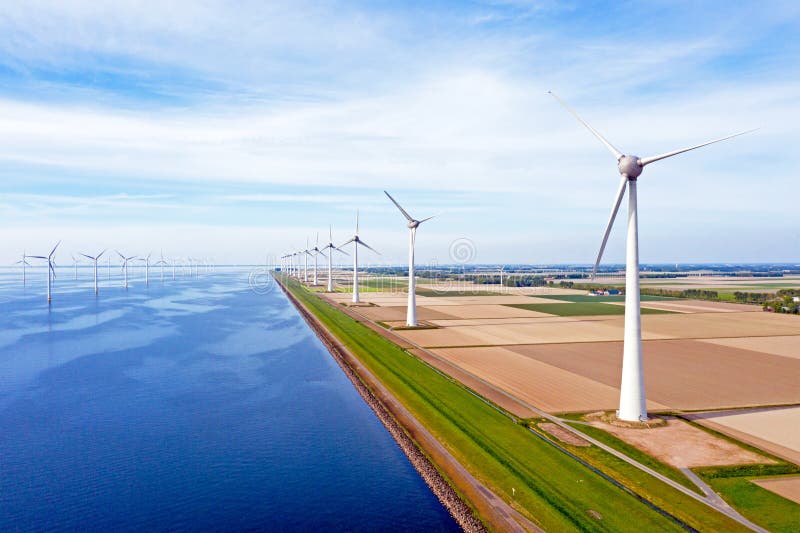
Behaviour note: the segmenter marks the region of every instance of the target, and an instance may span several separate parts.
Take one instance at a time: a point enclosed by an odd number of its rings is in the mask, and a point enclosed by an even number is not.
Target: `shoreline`
[[[539,530],[536,526],[520,515],[470,474],[427,430],[337,338],[329,332],[321,322],[275,277],[276,281],[284,293],[318,337],[359,393],[387,430],[436,497],[448,511],[462,530],[470,532],[484,532],[489,530],[465,500],[469,501],[492,528],[503,531],[520,531]]]

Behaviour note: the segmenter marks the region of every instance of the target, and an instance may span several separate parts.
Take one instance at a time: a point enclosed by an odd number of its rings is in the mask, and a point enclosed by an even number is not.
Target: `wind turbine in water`
[[[71,255],[72,259],[73,259],[74,273],[74,280],[76,280],[77,282],[78,276],[78,266],[79,260],[74,256],[76,255]]]
[[[336,247],[333,243],[332,234],[332,227],[329,226],[329,242],[326,246],[322,248],[321,253],[325,254],[323,250],[330,249],[327,256],[328,262],[328,273],[327,288],[327,292],[334,292],[334,287],[332,275],[332,259],[334,250],[338,251],[346,255],[350,255]]]
[[[96,295],[98,292],[98,261],[100,257],[104,254],[106,250],[104,250],[97,255],[93,257],[89,255],[81,253],[81,255],[93,261],[94,263],[94,291]]]
[[[340,249],[353,242],[354,248],[353,287],[352,303],[360,303],[358,285],[358,249],[359,245],[363,246],[368,249],[379,255],[381,254],[361,240],[359,236],[359,216],[357,210],[356,231],[354,236],[339,247]]]
[[[144,262],[145,264],[146,286],[149,287],[149,260],[152,254],[152,252],[151,252],[144,258],[140,258],[137,260]],[[162,270],[162,277],[163,275],[163,268]]]
[[[15,264],[20,264],[22,267],[22,276],[23,286],[27,285],[26,284],[26,266],[32,266],[27,262],[26,258],[32,256],[27,256],[25,251],[24,250],[21,260],[14,263]]]
[[[47,287],[47,301],[50,302],[51,300],[51,288],[52,282],[56,277],[54,266],[55,266],[55,262],[53,256],[61,241],[58,242],[51,251],[48,256],[28,256],[28,257],[40,259],[47,260],[48,264]]]
[[[160,254],[160,260],[155,263],[155,265],[160,265],[160,276],[161,278],[160,280],[163,284],[164,278],[164,267],[167,263],[164,259],[163,253],[163,249]]]
[[[408,285],[407,326],[415,327],[418,325],[416,313],[415,284],[414,263],[414,252],[416,229],[423,223],[435,217],[432,216],[421,220],[417,220],[411,217],[387,191],[384,191],[387,196],[394,204],[408,221],[407,226],[409,229],[409,262]]]
[[[628,218],[626,256],[626,279],[625,302],[624,339],[622,374],[620,390],[620,406],[617,415],[619,419],[627,421],[643,421],[648,419],[646,404],[642,355],[638,235],[637,192],[637,180],[646,166],[657,161],[754,131],[749,130],[689,147],[645,158],[624,154],[617,149],[598,132],[582,119],[563,101],[553,93],[549,92],[552,96],[602,143],[617,160],[617,166],[621,179],[591,277],[595,276],[611,230],[627,187],[628,191]]]
[[[124,274],[124,286],[127,290],[128,286],[128,263],[137,257],[135,256],[126,257],[117,250],[117,254],[122,258],[123,262],[122,267]]]

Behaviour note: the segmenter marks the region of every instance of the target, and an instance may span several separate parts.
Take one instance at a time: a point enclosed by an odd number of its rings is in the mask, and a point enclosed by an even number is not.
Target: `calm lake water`
[[[94,297],[90,268],[79,269],[79,280],[74,282],[72,268],[59,268],[51,308],[46,304],[44,268],[30,272],[23,291],[20,270],[0,270],[0,530],[350,530],[455,531],[459,529],[299,315],[277,288],[262,293],[249,288],[249,269],[233,269],[172,281],[170,270],[162,284],[158,269],[151,269],[150,287],[145,286],[141,268],[132,273],[129,290],[123,289],[118,267],[107,281],[105,268],[100,269],[100,295]]]

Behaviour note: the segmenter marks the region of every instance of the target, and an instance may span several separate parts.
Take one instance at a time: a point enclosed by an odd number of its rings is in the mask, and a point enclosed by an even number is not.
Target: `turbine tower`
[[[74,268],[74,280],[78,280],[78,271],[77,269],[79,260],[74,256],[76,255],[72,254],[71,256],[73,260]]]
[[[644,421],[648,419],[646,403],[642,353],[638,237],[637,191],[637,179],[648,164],[715,143],[754,131],[749,130],[689,147],[646,158],[624,154],[617,149],[598,132],[582,119],[554,93],[550,92],[552,96],[602,143],[616,159],[621,179],[593,271],[594,279],[611,230],[627,187],[628,191],[628,224],[627,229],[624,340],[622,372],[620,391],[620,406],[617,415],[619,419],[627,421]]]
[[[160,265],[160,280],[163,284],[164,278],[164,267],[167,263],[164,259],[163,252],[163,248],[160,253],[160,260],[153,264],[158,265]]]
[[[144,258],[137,259],[145,263],[146,285],[148,288],[149,286],[149,260],[152,254],[152,252],[151,252]],[[162,278],[163,276],[163,267],[162,269]]]
[[[81,253],[81,255],[93,261],[94,263],[94,291],[96,295],[98,292],[98,261],[100,257],[104,254],[106,250],[104,250],[97,255],[93,257],[89,255]]]
[[[381,254],[375,250],[359,238],[359,216],[357,210],[356,231],[354,236],[339,247],[339,249],[351,243],[354,243],[354,248],[353,287],[352,303],[360,303],[358,285],[358,246],[361,245],[379,255]]]
[[[56,278],[55,269],[54,271],[55,262],[53,256],[61,241],[58,242],[51,251],[48,256],[28,256],[28,257],[40,259],[47,260],[48,264],[47,287],[47,301],[51,303],[51,290],[52,280]]]
[[[309,239],[307,238],[306,249],[302,252],[304,257],[304,282],[308,284],[308,257],[312,255],[309,249]]]
[[[350,255],[336,247],[333,243],[332,234],[332,227],[329,226],[329,243],[321,250],[323,251],[330,248],[330,251],[327,256],[328,262],[328,271],[327,292],[334,292],[334,287],[332,275],[332,259],[334,250],[338,251],[346,255]]]
[[[387,196],[394,204],[408,221],[407,226],[409,229],[409,271],[408,276],[409,280],[408,291],[407,318],[407,326],[415,327],[418,325],[416,313],[415,285],[414,262],[414,256],[415,236],[417,228],[424,222],[435,217],[429,217],[422,220],[413,219],[394,199],[387,191],[384,191]]]
[[[313,281],[313,285],[316,286],[318,285],[318,256],[321,255],[324,257],[326,257],[324,253],[320,250],[318,246],[319,242],[319,235],[317,231],[315,247],[310,251],[314,253],[314,262]]]
[[[21,260],[14,263],[15,264],[21,264],[23,276],[22,275],[23,285],[24,287],[26,284],[26,266],[32,266],[27,262],[26,258],[32,256],[27,256],[25,251],[24,250]]]
[[[137,257],[135,256],[126,257],[117,250],[118,255],[122,258],[123,262],[122,268],[124,272],[124,286],[127,290],[128,286],[128,263]]]

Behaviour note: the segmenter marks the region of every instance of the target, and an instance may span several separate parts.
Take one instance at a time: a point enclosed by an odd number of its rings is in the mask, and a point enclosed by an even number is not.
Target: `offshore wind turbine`
[[[55,269],[54,271],[55,262],[53,256],[61,241],[58,242],[51,251],[48,256],[28,256],[28,257],[47,260],[48,264],[47,287],[47,301],[50,302],[51,300],[51,290],[52,280],[56,278]]]
[[[416,231],[420,224],[435,217],[429,217],[421,220],[417,220],[411,217],[387,191],[384,191],[387,196],[395,205],[407,220],[407,226],[409,229],[409,271],[408,276],[409,280],[408,293],[407,316],[407,326],[415,327],[418,325],[416,313],[415,283],[414,266],[414,255],[415,237]]]
[[[332,233],[332,228],[333,227],[329,226],[329,243],[320,251],[323,251],[330,248],[330,251],[327,256],[328,262],[328,271],[327,292],[334,292],[334,287],[332,275],[332,259],[334,250],[338,251],[346,255],[350,255],[338,248],[333,244]]]
[[[610,151],[617,161],[617,166],[621,179],[593,271],[594,279],[611,230],[627,187],[628,191],[628,217],[626,255],[626,281],[623,362],[620,392],[620,406],[617,415],[619,419],[627,421],[643,421],[648,419],[646,404],[642,351],[638,239],[637,181],[645,166],[670,157],[748,133],[755,130],[745,131],[692,146],[645,158],[623,154],[608,141],[596,130],[582,119],[554,93],[549,93]]]
[[[122,258],[123,262],[122,268],[124,272],[124,286],[127,290],[128,286],[128,263],[137,257],[135,256],[126,257],[117,250],[118,255]]]
[[[149,286],[149,260],[152,254],[152,252],[151,252],[144,258],[137,259],[145,263],[146,285],[147,286]],[[162,271],[162,276],[163,274],[163,269]]]
[[[104,254],[106,250],[104,250],[97,255],[93,257],[89,255],[81,253],[81,255],[93,261],[94,263],[94,291],[96,295],[98,292],[98,259]]]
[[[353,258],[354,256],[353,277],[353,290],[352,303],[360,303],[358,284],[358,249],[359,245],[363,246],[368,249],[379,255],[381,254],[365,243],[359,236],[359,215],[357,210],[356,231],[354,236],[339,247],[339,249],[351,243],[354,245],[354,251]]]
[[[74,280],[78,280],[78,269],[77,271],[78,264],[78,260],[75,256],[74,254],[70,254],[73,260],[74,266]]]
[[[164,278],[164,266],[167,264],[165,260],[164,261],[163,250],[161,250],[160,255],[160,260],[155,263],[155,265],[160,265],[160,280],[163,284]]]
[[[32,256],[27,256],[25,251],[24,250],[21,260],[14,263],[15,264],[21,264],[23,276],[22,277],[23,282],[23,286],[26,285],[26,266],[32,266],[27,262],[26,258]]]

